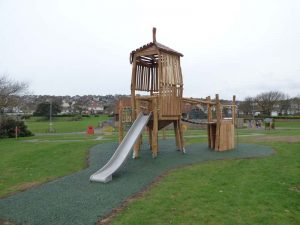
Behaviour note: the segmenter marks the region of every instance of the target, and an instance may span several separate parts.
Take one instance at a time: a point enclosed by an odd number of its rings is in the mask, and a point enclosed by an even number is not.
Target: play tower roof
[[[160,43],[156,41],[156,28],[153,28],[153,41],[142,46],[134,50],[130,53],[130,63],[134,62],[133,61],[133,57],[135,54],[145,52],[145,53],[148,52],[155,50],[159,50],[159,51],[171,54],[176,55],[183,57],[183,54],[171,48]]]

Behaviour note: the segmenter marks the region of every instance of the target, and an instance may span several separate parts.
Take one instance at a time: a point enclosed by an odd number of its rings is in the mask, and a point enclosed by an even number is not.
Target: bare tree
[[[300,115],[300,96],[296,96],[298,97],[295,97],[292,99],[291,108],[293,114],[296,115]],[[293,109],[292,107],[293,105]]]
[[[244,101],[241,102],[238,107],[240,112],[241,110],[246,116],[249,115],[253,114],[254,100],[253,98],[248,96],[248,97],[245,98]]]
[[[280,115],[287,115],[289,110],[290,108],[291,110],[291,106],[293,99],[288,96],[290,95],[284,94],[283,98],[281,100],[280,99],[278,103],[279,107],[279,111]]]
[[[279,104],[279,101],[284,99],[285,95],[285,94],[279,91],[272,91],[268,92],[264,92],[260,94],[259,94],[255,97],[255,101],[261,109],[263,114],[267,115],[271,115],[272,111],[274,110],[274,106],[277,104]]]
[[[16,105],[18,99],[20,99],[16,96],[23,94],[28,88],[28,84],[24,82],[20,82],[12,80],[6,75],[0,75],[0,112],[2,112],[3,111],[5,107],[12,106]]]

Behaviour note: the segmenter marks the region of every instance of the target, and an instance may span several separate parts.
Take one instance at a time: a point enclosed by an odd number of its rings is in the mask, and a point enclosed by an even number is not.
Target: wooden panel
[[[159,90],[158,87],[158,78],[157,67],[156,65],[149,67],[150,66],[146,66],[140,63],[137,63],[135,77],[135,90],[151,92],[156,92]]]
[[[234,149],[235,145],[234,136],[234,125],[233,125],[231,120],[226,121],[222,120],[220,124],[219,145],[217,150],[219,151],[223,151],[227,150]]]
[[[182,84],[182,78],[179,61],[179,56],[171,55],[164,53],[162,53],[160,57],[161,69],[160,87],[161,103],[160,113],[161,117],[175,116],[181,114],[181,102],[183,85]]]

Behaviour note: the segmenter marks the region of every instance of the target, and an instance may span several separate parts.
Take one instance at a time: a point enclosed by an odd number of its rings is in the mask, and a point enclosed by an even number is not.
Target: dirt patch
[[[42,184],[40,183],[42,182],[27,182],[25,183],[11,187],[10,190],[13,190],[13,192],[6,194],[0,197],[0,199],[3,199],[10,196],[20,192],[23,192],[31,188],[36,187]],[[1,221],[2,222],[4,222],[0,220],[0,225],[2,225]]]
[[[30,188],[35,187],[41,184],[39,183],[41,182],[28,182],[24,183],[20,185],[18,185],[18,190],[20,191],[24,191]]]
[[[274,141],[285,142],[291,143],[300,142],[300,135],[295,135],[297,136],[256,136],[255,139],[257,141],[263,141],[270,142]]]
[[[293,187],[289,188],[289,190],[294,191],[300,193],[300,186],[295,186],[297,187]]]
[[[0,225],[15,225],[15,224],[8,221],[0,220]]]

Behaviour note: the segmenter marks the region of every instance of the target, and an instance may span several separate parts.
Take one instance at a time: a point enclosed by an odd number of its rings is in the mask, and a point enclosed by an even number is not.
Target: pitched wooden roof
[[[134,53],[139,52],[151,47],[154,46],[158,49],[169,53],[178,55],[182,57],[183,55],[183,54],[172,49],[171,48],[164,45],[160,43],[156,42],[151,42],[147,44],[138,48],[137,49],[132,51],[131,54],[136,54]]]
[[[172,54],[178,55],[182,57],[183,57],[183,54],[177,51],[173,50],[173,49],[162,44],[157,42],[156,39],[156,28],[153,28],[153,41],[134,50],[130,53],[130,61],[132,64],[133,57],[135,53],[143,51],[154,46],[155,47],[159,50]]]

